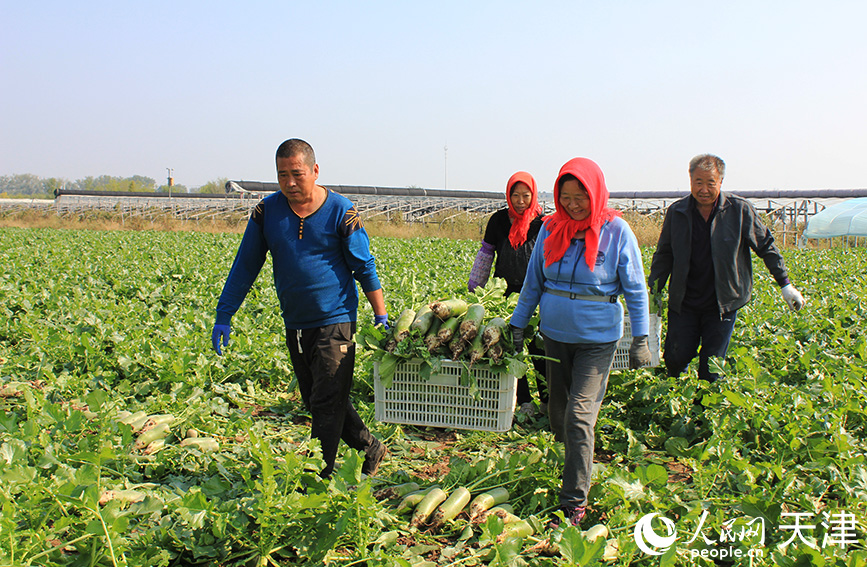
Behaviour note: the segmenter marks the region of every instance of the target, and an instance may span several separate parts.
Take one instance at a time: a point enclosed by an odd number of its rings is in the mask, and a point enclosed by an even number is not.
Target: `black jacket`
[[[782,286],[789,282],[784,262],[775,244],[771,233],[761,220],[752,204],[744,198],[720,192],[717,211],[711,225],[711,241],[712,257],[715,274],[715,289],[720,313],[726,313],[740,308],[750,301],[753,283],[751,249],[761,258],[778,284]],[[653,256],[648,281],[651,294],[658,290],[656,286],[664,286],[669,279],[669,308],[679,313],[689,281],[687,276],[689,271],[692,223],[690,219],[689,202],[692,197],[688,196],[672,204],[666,212],[656,251]]]
[[[542,224],[541,215],[530,222],[526,242],[516,250],[512,248],[509,238],[511,223],[508,209],[501,209],[493,214],[488,222],[483,240],[494,246],[496,257],[494,269],[494,277],[506,279],[507,285],[507,294],[514,293],[519,293],[522,287],[530,257]]]

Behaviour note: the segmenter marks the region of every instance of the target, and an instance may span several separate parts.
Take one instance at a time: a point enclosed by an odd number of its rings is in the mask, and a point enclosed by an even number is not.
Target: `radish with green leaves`
[[[509,497],[509,493],[507,489],[502,487],[498,487],[478,495],[473,500],[470,505],[470,519],[473,520],[482,513],[494,506],[508,501]]]
[[[439,485],[435,485],[406,494],[396,508],[396,513],[401,514],[413,511],[429,492],[434,489],[439,487]]]
[[[431,526],[436,530],[445,523],[454,519],[464,508],[470,501],[471,495],[468,489],[464,487],[459,487],[453,491],[449,497],[439,506],[431,522]]]
[[[483,333],[486,326],[482,325],[478,329],[479,331],[470,344],[469,353],[469,358],[470,364],[475,364],[479,362],[485,354],[486,349],[483,343]]]
[[[484,346],[488,348],[502,340],[508,328],[508,325],[502,317],[493,317],[487,324],[482,333],[483,335],[482,341]]]
[[[437,334],[439,341],[438,346],[441,345],[448,344],[457,332],[460,324],[460,317],[451,317],[443,322]]]
[[[432,488],[424,497],[416,507],[409,526],[417,528],[425,524],[440,504],[446,500],[447,496],[446,492],[440,488]]]
[[[410,331],[415,331],[422,335],[426,334],[436,318],[438,320],[429,305],[425,305],[418,310],[413,321],[410,326]]]
[[[438,301],[431,303],[430,306],[433,311],[438,318],[444,321],[450,318],[462,315],[468,310],[468,303],[462,299],[454,298],[448,300]]]
[[[185,448],[196,449],[204,453],[215,452],[219,450],[219,441],[213,437],[188,437],[181,441],[180,446]]]
[[[481,303],[476,303],[469,306],[464,316],[460,326],[460,333],[463,340],[468,342],[473,340],[477,334],[484,318],[485,312],[485,308]]]
[[[392,486],[377,490],[373,495],[377,500],[390,500],[403,497],[411,493],[419,490],[419,485],[415,482],[408,482],[398,485]]]
[[[134,446],[137,449],[142,449],[148,446],[152,442],[158,439],[164,439],[170,432],[169,424],[166,423],[162,423],[139,435],[136,439]]]

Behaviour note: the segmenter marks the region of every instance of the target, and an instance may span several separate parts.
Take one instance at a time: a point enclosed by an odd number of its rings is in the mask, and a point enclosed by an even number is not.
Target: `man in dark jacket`
[[[676,376],[683,372],[694,357],[699,354],[699,378],[711,381],[717,380],[718,375],[709,371],[708,358],[725,356],[739,309],[750,301],[753,282],[751,251],[761,258],[780,287],[784,299],[792,310],[799,311],[806,301],[790,282],[784,263],[770,230],[763,224],[751,202],[737,196],[720,192],[725,170],[724,161],[715,155],[703,154],[691,159],[689,166],[691,195],[672,204],[666,212],[656,251],[653,256],[648,281],[651,293],[658,293],[669,280],[668,323],[663,356],[669,375]]]

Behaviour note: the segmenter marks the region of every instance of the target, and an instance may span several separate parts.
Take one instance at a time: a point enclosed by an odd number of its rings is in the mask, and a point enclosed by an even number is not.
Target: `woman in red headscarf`
[[[506,197],[508,208],[497,211],[489,219],[481,247],[471,270],[467,288],[472,292],[477,286],[483,286],[487,283],[495,257],[494,277],[506,279],[507,285],[507,294],[520,292],[528,263],[537,235],[542,224],[542,209],[538,202],[536,182],[529,173],[521,171],[511,176],[506,186]]]
[[[481,247],[473,264],[468,283],[468,289],[472,292],[476,287],[485,285],[489,278],[492,264],[494,267],[494,277],[504,279],[507,284],[506,294],[520,293],[527,268],[542,222],[542,208],[539,203],[535,179],[528,172],[520,171],[511,176],[506,187],[506,197],[508,208],[497,211],[489,219]],[[516,402],[525,413],[534,413],[533,399],[526,378],[521,378],[518,382]],[[541,413],[545,413],[548,399],[544,376],[545,362],[538,358],[533,360],[536,371]],[[544,351],[531,340],[528,346],[530,354],[542,355]]]
[[[565,460],[559,506],[566,521],[577,526],[584,516],[590,487],[596,422],[619,340],[623,333],[624,310],[617,298],[622,294],[628,309],[634,339],[629,354],[630,367],[636,368],[650,364],[651,357],[647,342],[649,330],[648,298],[640,250],[634,234],[618,212],[607,207],[608,193],[602,172],[596,163],[586,158],[574,158],[561,167],[554,189],[556,212],[545,219],[530,260],[524,285],[510,322],[517,348],[523,342],[522,331],[539,305],[540,311],[540,331],[544,337],[549,391],[549,418],[555,438],[565,444]],[[561,518],[558,514],[548,526],[552,528],[559,526]]]

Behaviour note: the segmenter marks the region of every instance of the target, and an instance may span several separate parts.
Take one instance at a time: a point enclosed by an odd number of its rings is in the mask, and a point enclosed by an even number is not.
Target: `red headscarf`
[[[511,228],[509,234],[509,242],[515,250],[526,242],[530,223],[542,213],[542,207],[538,204],[537,187],[535,180],[530,173],[519,171],[511,176],[507,184],[506,195],[509,211],[509,216],[512,222]],[[515,210],[511,201],[511,191],[515,184],[523,181],[529,187],[531,194],[531,201],[529,206],[522,214],[518,214]]]
[[[554,188],[555,213],[547,217],[544,222],[549,234],[544,243],[545,266],[561,260],[577,231],[585,231],[585,260],[591,272],[594,271],[599,244],[599,233],[603,224],[615,217],[620,216],[621,212],[607,207],[608,193],[602,171],[596,163],[586,158],[574,158],[561,167]],[[587,191],[590,202],[590,214],[586,219],[579,221],[572,219],[567,211],[563,209],[559,201],[561,180],[566,174],[571,174],[579,180]]]

